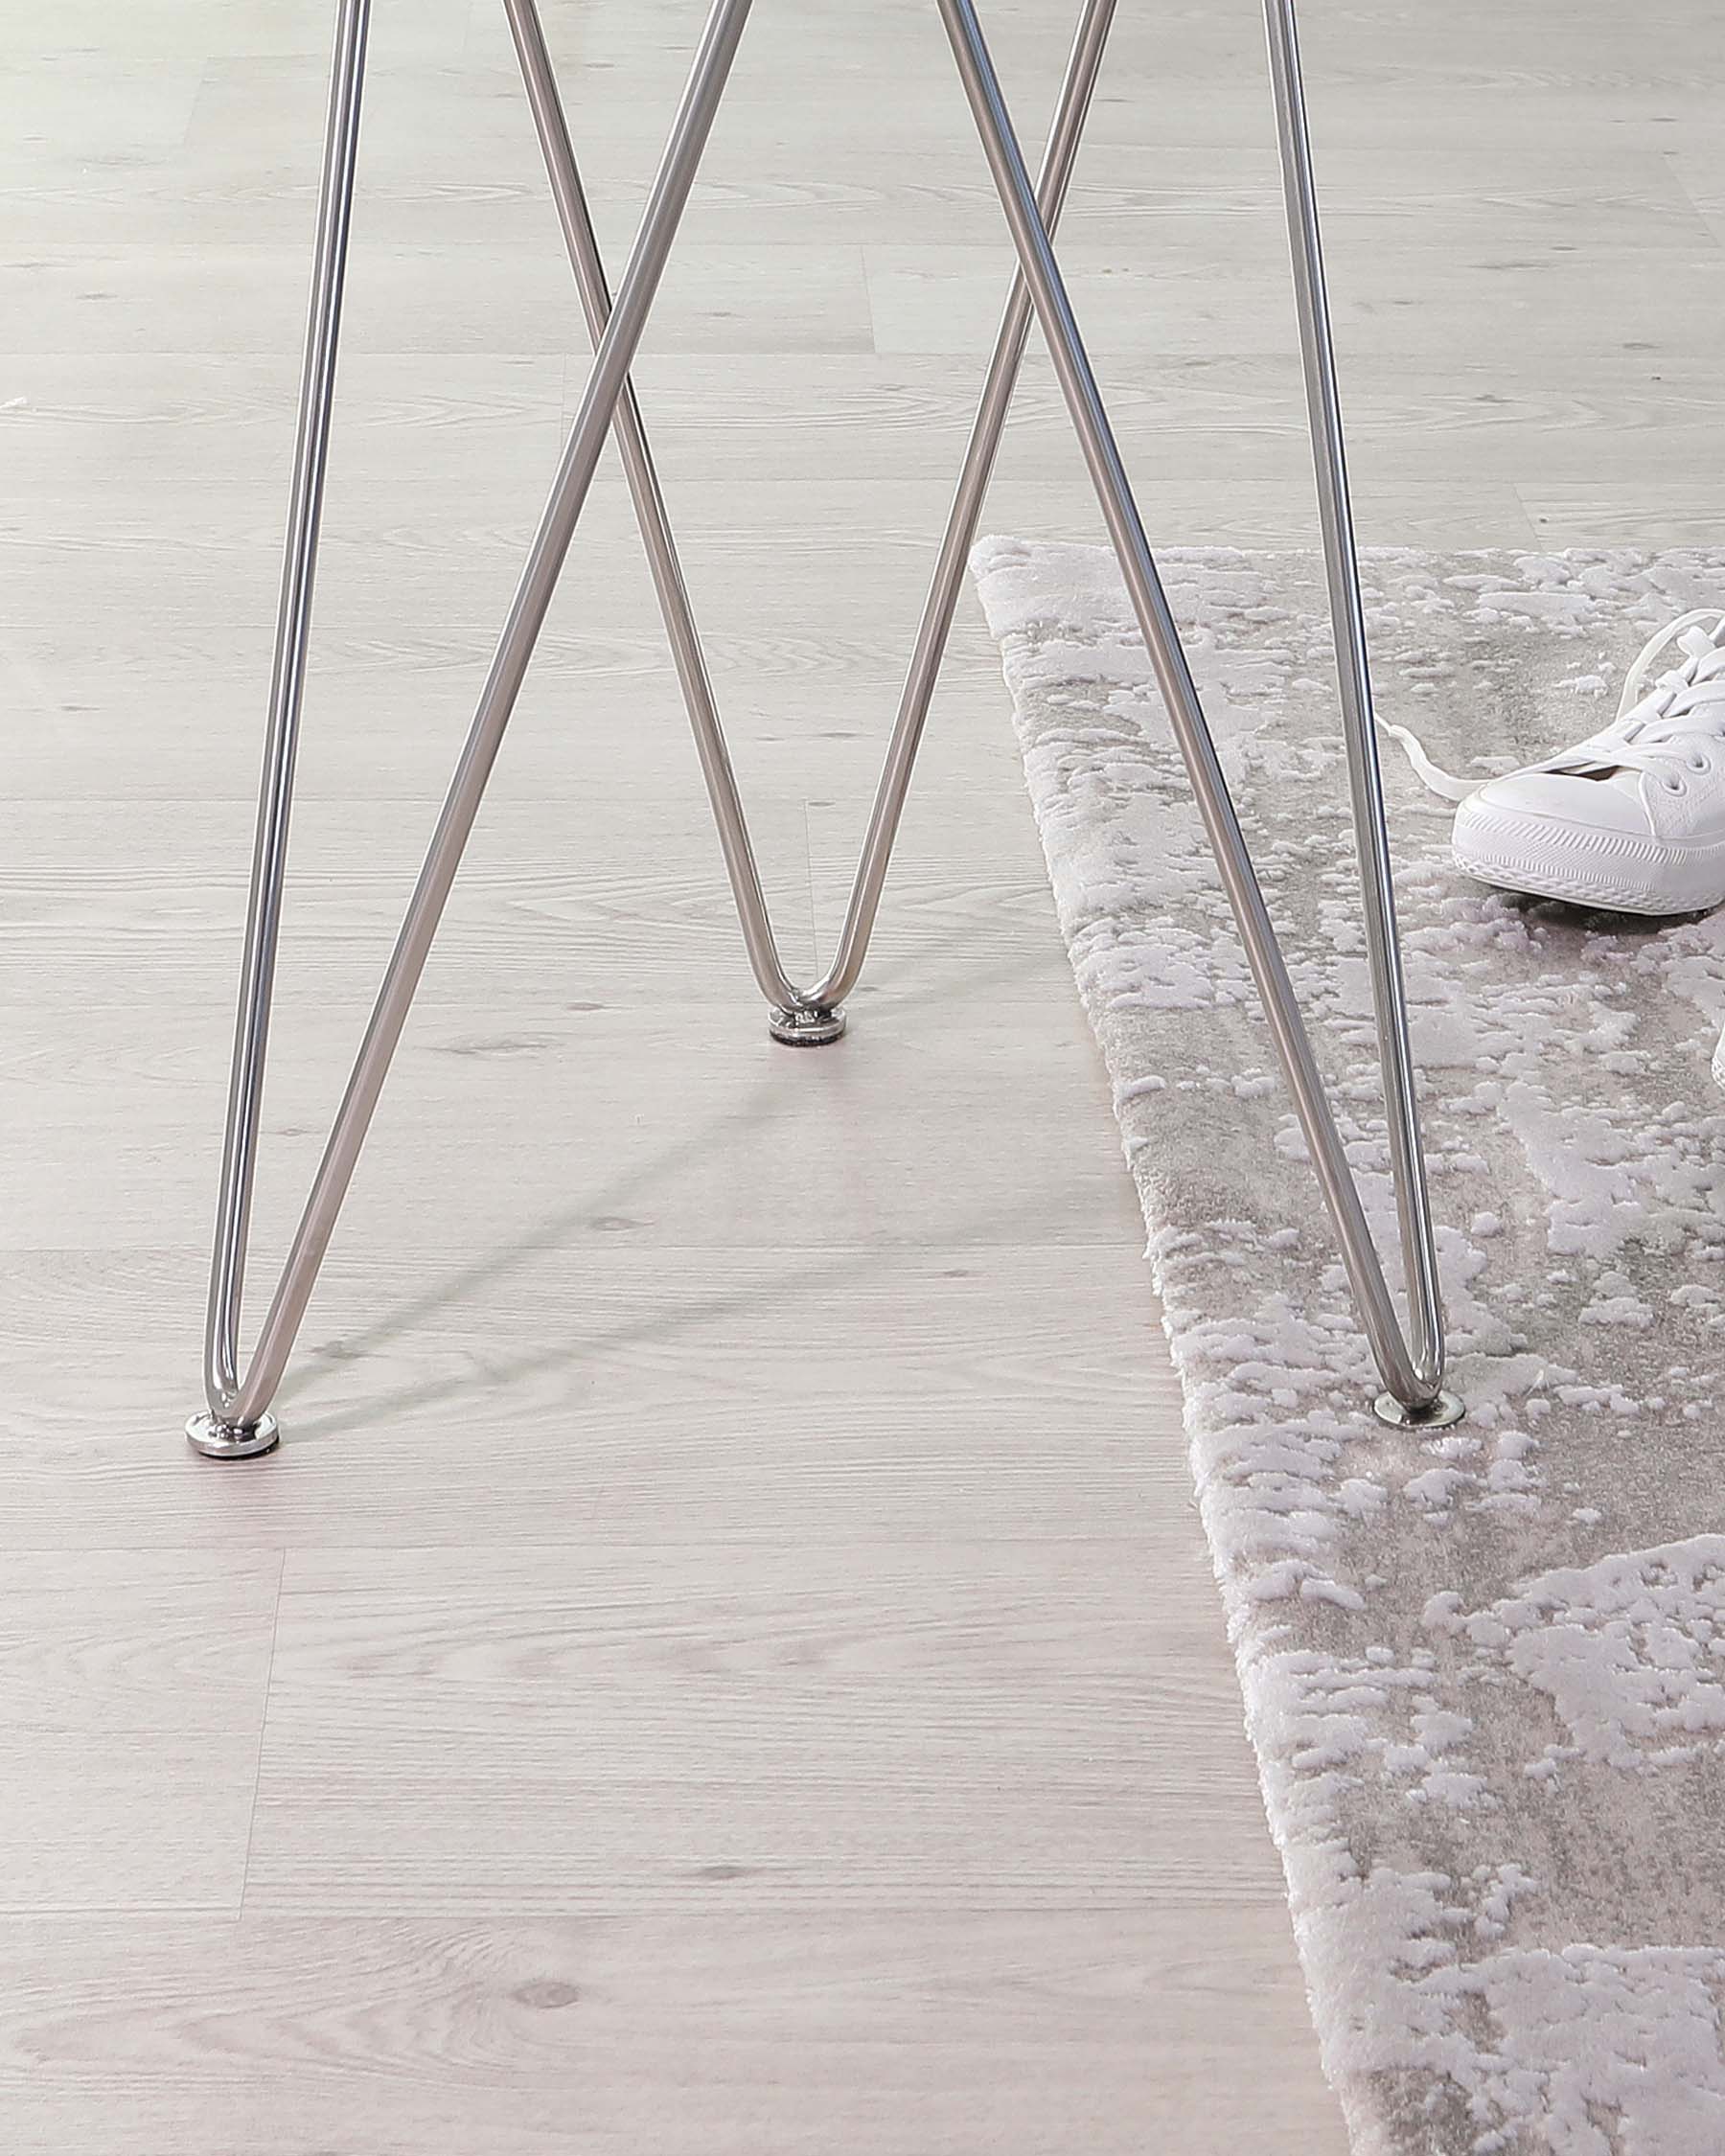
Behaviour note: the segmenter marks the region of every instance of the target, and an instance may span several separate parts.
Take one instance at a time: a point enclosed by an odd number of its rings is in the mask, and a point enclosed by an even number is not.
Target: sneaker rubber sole
[[[1725,903],[1725,844],[1687,845],[1637,837],[1463,802],[1457,814],[1451,845],[1458,867],[1494,886],[1602,909],[1655,916],[1706,912]]]

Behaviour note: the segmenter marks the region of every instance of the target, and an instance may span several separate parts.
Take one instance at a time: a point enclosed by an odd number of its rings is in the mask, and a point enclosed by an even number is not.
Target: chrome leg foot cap
[[[774,1041],[791,1045],[821,1045],[835,1042],[844,1035],[847,1021],[841,1008],[822,1009],[800,1007],[790,1010],[773,1006],[769,1013],[769,1031]]]
[[[207,1411],[195,1414],[185,1424],[185,1434],[191,1448],[204,1456],[220,1459],[237,1459],[257,1456],[273,1451],[280,1442],[280,1427],[274,1415],[266,1412],[251,1425],[225,1423]]]
[[[1379,1394],[1373,1402],[1373,1412],[1380,1421],[1394,1428],[1416,1430],[1448,1428],[1464,1418],[1465,1411],[1464,1403],[1456,1395],[1442,1390],[1421,1408],[1410,1408],[1390,1392],[1386,1391]]]

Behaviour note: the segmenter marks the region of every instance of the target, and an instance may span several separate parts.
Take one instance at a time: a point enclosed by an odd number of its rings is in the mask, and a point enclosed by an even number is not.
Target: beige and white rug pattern
[[[1387,743],[1385,764],[1458,1387],[1471,1411],[1453,1431],[1401,1435],[1364,1412],[1373,1382],[1267,1034],[1112,557],[1101,549],[992,539],[974,562],[1013,699],[1030,789],[1077,982],[1105,1051],[1184,1392],[1190,1451],[1325,2061],[1364,2156],[1719,2156],[1725,2133],[1725,1102],[1708,1067],[1725,1007],[1725,919],[1639,925],[1491,894],[1459,875],[1447,857],[1447,814]],[[1162,565],[1384,1248],[1393,1250],[1393,1219],[1322,583],[1316,562],[1208,550],[1169,553]],[[1478,778],[1546,753],[1609,717],[1619,674],[1650,631],[1690,606],[1725,602],[1725,551],[1367,557],[1380,715],[1414,726],[1439,764]]]

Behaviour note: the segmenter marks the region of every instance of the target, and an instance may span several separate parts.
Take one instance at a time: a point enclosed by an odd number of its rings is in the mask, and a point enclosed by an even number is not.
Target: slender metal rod
[[[341,0],[337,14],[290,500],[232,1064],[206,1330],[206,1388],[214,1412],[232,1391],[263,1099],[294,777],[335,375],[371,0]]]
[[[1033,301],[1098,497],[1281,1062],[1373,1355],[1389,1391],[1415,1411],[1437,1398],[1437,1383],[1411,1361],[1394,1306],[1203,710],[996,75],[972,0],[937,1]]]
[[[834,961],[809,994],[816,1004],[837,1004],[852,990],[864,963],[917,754],[1021,366],[1034,311],[1022,269],[1013,280],[933,571]],[[1037,184],[1036,198],[1043,224],[1052,234],[1064,207],[1116,9],[1116,0],[1087,0],[1075,34]]]
[[[751,0],[715,0],[613,310],[599,344],[585,394],[342,1100],[247,1371],[241,1382],[220,1352],[230,1336],[222,1322],[211,1325],[210,1411],[225,1424],[242,1429],[259,1419],[280,1381],[366,1133],[598,462],[751,6]]]
[[[709,793],[751,968],[768,1000],[788,1010],[831,1011],[853,989],[864,961],[915,762],[1034,313],[1021,274],[1015,274],[932,578],[833,963],[815,984],[800,988],[788,976],[772,931],[747,820],[633,386],[627,387],[615,420],[618,444]],[[602,259],[577,166],[536,0],[504,0],[565,242],[590,332],[600,335],[611,304]],[[1064,206],[1117,0],[1086,0],[1060,91],[1037,191],[1044,218],[1052,230]]]
[[[699,753],[751,969],[770,1003],[786,1008],[805,1000],[783,969],[691,603],[633,386],[626,381],[613,423],[616,439]],[[589,334],[597,345],[611,312],[612,300],[595,230],[579,172],[536,0],[503,0]]]
[[[1264,0],[1270,62],[1339,687],[1398,1222],[1413,1334],[1413,1360],[1420,1376],[1436,1384],[1444,1364],[1444,1324],[1411,1044],[1368,649],[1297,30],[1295,0]]]

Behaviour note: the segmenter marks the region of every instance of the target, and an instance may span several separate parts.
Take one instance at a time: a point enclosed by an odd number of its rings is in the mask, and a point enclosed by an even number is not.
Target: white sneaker
[[[1647,915],[1700,913],[1725,904],[1725,614],[1703,608],[1675,619],[1648,642],[1629,671],[1616,720],[1609,726],[1541,763],[1473,787],[1438,770],[1407,729],[1388,725],[1434,791],[1459,802],[1452,841],[1458,866],[1490,885],[1591,906]],[[1648,682],[1651,666],[1674,643],[1683,654],[1682,663]]]

